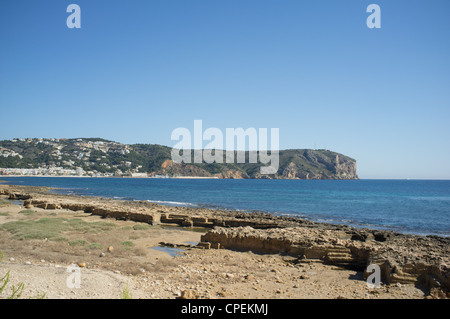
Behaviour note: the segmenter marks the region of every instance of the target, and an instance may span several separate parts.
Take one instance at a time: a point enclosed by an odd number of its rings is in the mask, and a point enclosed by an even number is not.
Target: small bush
[[[0,207],[5,206],[10,206],[13,204],[8,200],[0,198]]]
[[[151,228],[151,226],[147,224],[137,224],[133,226],[133,229],[136,230],[146,230]]]
[[[129,289],[128,284],[128,282],[125,288],[121,293],[121,299],[132,299],[132,294]]]
[[[13,284],[11,288],[12,292],[11,295],[8,296],[7,299],[17,299],[21,297],[24,287],[24,283],[20,283],[18,287],[16,288]],[[0,279],[0,295],[1,295],[8,284],[10,279],[10,271],[9,271],[1,278]],[[0,262],[1,262],[3,258],[3,254],[0,250]]]
[[[103,247],[101,244],[97,243],[92,243],[87,246],[87,247],[91,249],[102,249]]]
[[[100,222],[88,222],[78,219],[73,219],[69,220],[64,218],[42,218],[36,221],[32,220],[7,222],[0,226],[0,229],[6,230],[13,234],[17,238],[21,240],[26,239],[46,239],[53,241],[60,241],[67,240],[62,234],[68,231],[73,231],[85,233],[96,233],[108,231],[115,227],[114,223]]]
[[[84,246],[88,243],[84,240],[78,239],[80,240],[74,240],[69,242],[69,245],[72,246]]]
[[[29,210],[23,210],[19,212],[19,214],[23,214],[28,216],[33,215],[37,212],[34,211],[32,210],[27,209]]]
[[[124,241],[120,243],[123,247],[125,249],[129,249],[135,245],[133,242],[129,241]]]
[[[57,219],[53,219],[43,218],[43,219],[36,221],[31,220],[27,221],[17,221],[5,223],[0,227],[1,229],[6,230],[13,234],[16,238],[20,240],[31,239],[43,239],[47,238],[48,240],[57,241],[66,240],[61,234],[63,228],[62,221]]]

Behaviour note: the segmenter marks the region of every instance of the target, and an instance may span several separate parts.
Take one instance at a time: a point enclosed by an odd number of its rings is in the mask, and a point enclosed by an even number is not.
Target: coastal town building
[[[147,173],[141,171],[143,165],[139,165],[127,160],[123,160],[119,163],[115,164],[110,161],[110,157],[116,154],[119,156],[127,156],[130,152],[130,146],[112,141],[93,139],[84,139],[80,138],[71,140],[67,139],[47,138],[15,138],[0,146],[0,158],[8,158],[8,161],[3,161],[6,165],[0,165],[0,175],[17,176],[83,176],[104,177],[119,176],[142,177],[147,177]],[[36,159],[31,162],[19,162],[25,157],[17,151],[25,147],[32,149]]]

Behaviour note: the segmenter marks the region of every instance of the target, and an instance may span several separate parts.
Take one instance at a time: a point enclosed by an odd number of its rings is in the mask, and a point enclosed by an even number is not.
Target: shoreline
[[[173,225],[188,232],[200,227],[203,231],[198,239],[200,247],[206,251],[224,251],[289,257],[297,265],[313,265],[317,262],[325,267],[330,266],[345,270],[357,270],[363,276],[362,281],[367,278],[366,267],[372,263],[381,266],[382,280],[386,285],[403,284],[421,285],[431,295],[447,296],[450,286],[450,237],[412,235],[380,230],[355,228],[350,226],[313,222],[300,218],[277,216],[265,213],[253,213],[196,207],[185,207],[169,206],[143,201],[130,201],[89,196],[83,196],[53,193],[46,187],[8,185],[0,184],[0,197],[21,201],[25,209],[37,209],[46,214],[58,214],[58,212],[76,212],[88,217],[131,222],[156,226]]]
[[[415,231],[404,229],[400,226],[388,225],[380,225],[362,224],[357,221],[335,220],[321,220],[313,215],[309,216],[309,214],[301,214],[277,212],[261,210],[244,209],[236,208],[227,208],[212,204],[202,204],[186,202],[185,203],[173,201],[153,200],[147,200],[151,203],[170,207],[177,206],[181,206],[197,208],[201,209],[202,208],[214,210],[234,211],[248,213],[259,212],[276,216],[283,217],[304,219],[316,223],[347,226],[362,230],[366,229],[370,230],[387,231],[408,235],[421,236],[434,236],[446,238],[450,238],[450,234],[443,234],[439,232],[431,232]],[[97,177],[79,176],[83,178],[113,178],[142,179],[146,179],[142,177]],[[191,179],[195,180],[210,179],[217,179],[219,178],[201,177],[196,178],[186,177],[179,177],[177,178],[166,178],[169,179]],[[129,201],[144,201],[146,200],[134,199],[131,198],[125,199],[118,196],[105,197],[105,198],[118,199],[123,199]],[[65,193],[71,195],[85,197],[95,197],[96,195]],[[70,178],[74,176],[38,176],[43,177],[52,178],[50,177]],[[60,189],[64,190],[64,188],[47,187],[53,189]],[[34,177],[32,176],[14,176],[17,177]],[[7,183],[9,181],[2,181],[0,178],[0,185],[2,182]],[[29,186],[32,187],[45,187],[47,186]],[[9,186],[14,184],[5,184]],[[438,180],[429,180],[432,181],[440,181]]]
[[[66,175],[68,176],[60,175],[0,175],[0,179],[3,177],[9,178],[10,177],[49,177],[82,178],[120,178],[153,179],[177,179],[181,178],[192,179],[207,179],[230,180],[237,178],[221,178],[214,176],[190,176],[168,177],[155,177],[121,176],[88,176]],[[304,181],[362,181],[366,180],[373,181],[449,181],[450,178],[375,178],[341,179],[311,179],[289,178],[281,178],[277,179],[264,179],[267,180],[281,180]],[[260,180],[257,178],[246,178],[248,179],[240,178],[243,180]]]
[[[199,176],[189,176],[167,177],[154,177],[124,176],[91,176],[63,175],[0,175],[0,176],[8,178],[9,177],[53,177],[58,178],[56,177],[71,178],[126,178],[147,179],[160,179],[158,178],[165,179],[217,179],[222,179],[218,177],[211,177],[205,176],[207,177]]]

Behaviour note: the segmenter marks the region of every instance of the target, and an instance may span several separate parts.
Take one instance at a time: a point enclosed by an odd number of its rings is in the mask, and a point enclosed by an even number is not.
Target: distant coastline
[[[149,176],[145,177],[139,176],[87,176],[67,175],[0,175],[0,177],[21,177],[19,178],[28,177],[39,177],[50,178],[48,177],[54,178],[52,177],[59,178],[110,178],[119,179],[123,178],[130,179],[165,179],[163,178],[172,179],[220,179],[219,177],[211,176],[179,176],[161,177],[157,177]]]
[[[241,179],[287,179],[322,180],[344,180],[359,179],[356,170],[357,164],[355,159],[345,155],[325,149],[294,149],[280,150],[277,157],[277,168],[269,173],[262,173],[261,169],[268,166],[260,160],[250,161],[250,151],[231,151],[225,152],[223,161],[219,160],[209,163],[205,161],[181,163],[172,159],[172,148],[167,146],[152,144],[139,144],[129,145],[97,138],[56,139],[38,138],[28,138],[26,139],[0,140],[0,176],[74,176],[145,178],[148,177]],[[246,159],[242,163],[237,159],[242,156]],[[196,150],[183,150],[192,154]]]

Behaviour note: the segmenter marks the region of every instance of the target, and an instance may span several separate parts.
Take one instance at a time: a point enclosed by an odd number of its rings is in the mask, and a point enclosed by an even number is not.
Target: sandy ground
[[[10,271],[10,279],[0,298],[7,298],[11,293],[11,287],[24,283],[22,298],[75,299],[120,299],[127,290],[127,296],[136,299],[180,298],[183,294],[193,298],[229,299],[262,298],[272,299],[343,298],[357,299],[376,298],[424,298],[424,291],[413,285],[383,285],[379,288],[370,289],[362,278],[362,273],[319,263],[295,264],[291,258],[285,256],[226,250],[206,250],[195,248],[183,248],[174,256],[164,251],[155,250],[159,242],[168,242],[174,244],[194,244],[200,241],[201,231],[191,231],[178,227],[146,226],[136,222],[105,219],[80,212],[60,210],[52,211],[34,208],[26,214],[22,205],[8,205],[0,207],[0,249],[4,256],[0,266],[0,278]],[[112,229],[98,232],[68,231],[63,233],[65,240],[55,241],[45,239],[19,239],[1,226],[16,221],[37,221],[43,218],[54,218],[79,219],[88,223],[107,222],[116,225]]]

